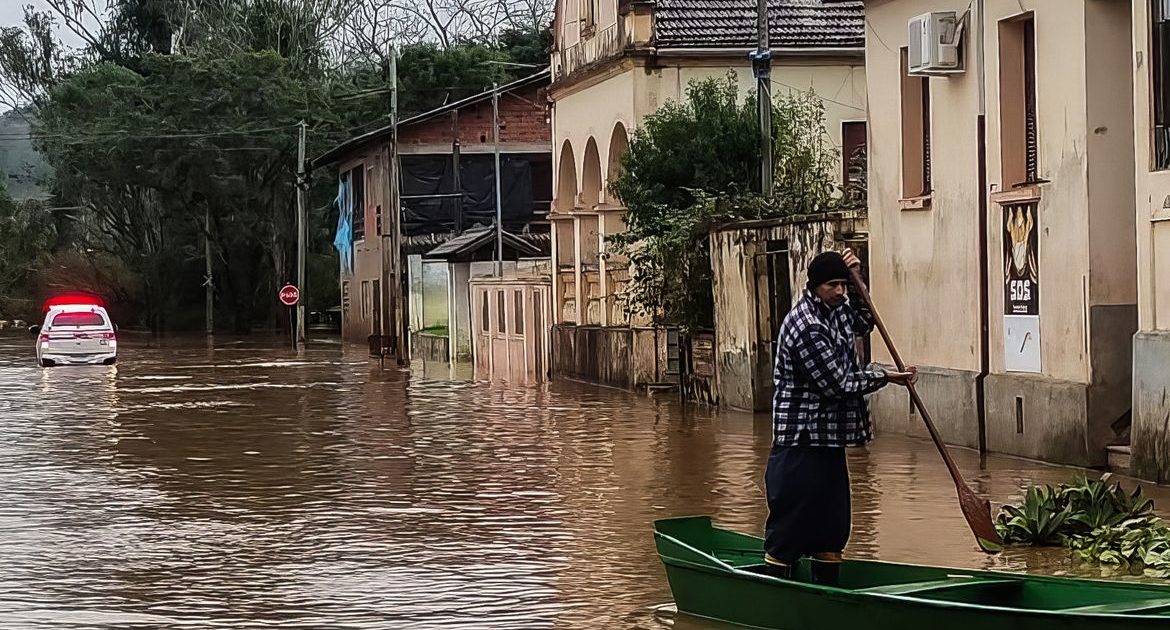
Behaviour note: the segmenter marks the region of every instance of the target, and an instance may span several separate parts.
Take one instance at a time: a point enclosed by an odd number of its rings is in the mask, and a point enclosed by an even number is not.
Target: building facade
[[[471,342],[467,296],[468,273],[456,274],[443,262],[424,263],[425,253],[470,230],[483,230],[496,224],[495,163],[496,148],[492,90],[400,121],[396,169],[389,168],[393,129],[382,128],[344,142],[313,161],[314,168],[336,164],[339,174],[339,207],[351,219],[349,243],[335,243],[341,255],[342,336],[346,342],[364,343],[373,335],[416,337],[423,331],[457,336],[448,340],[448,356],[469,357]],[[547,94],[549,74],[547,70],[498,88],[501,216],[505,232],[543,234],[547,251],[548,213],[552,195],[551,132]],[[399,212],[383,215],[391,196],[390,177],[398,177]],[[401,278],[402,291],[394,292],[395,278]],[[394,295],[403,295],[402,306],[394,306]],[[514,267],[516,250],[506,249]],[[487,252],[487,269],[492,269],[492,252]],[[407,278],[412,267],[417,275]]]
[[[1132,472],[1141,477],[1161,482],[1170,481],[1170,377],[1170,3],[1163,0],[1132,0],[1132,15],[1134,108],[1137,284],[1138,306],[1138,332],[1134,338],[1134,369],[1132,447]]]
[[[755,88],[748,55],[755,47],[755,8],[708,0],[665,0],[655,3],[622,0],[557,0],[550,94],[553,101],[554,199],[552,215],[553,263],[553,368],[572,365],[577,376],[623,386],[638,386],[669,379],[669,361],[662,361],[670,335],[653,333],[646,319],[630,318],[622,296],[631,274],[626,260],[607,250],[607,236],[624,231],[623,205],[606,190],[620,170],[621,159],[640,120],[667,102],[683,100],[689,81],[735,74],[743,95]],[[770,29],[773,48],[772,91],[813,90],[823,98],[830,135],[847,156],[865,139],[864,15],[861,1],[803,0],[770,0]],[[643,352],[632,352],[635,338],[654,339],[655,346]],[[629,366],[602,365],[611,355],[628,357]],[[594,352],[593,348],[610,348],[616,352]]]
[[[1138,326],[1137,254],[1135,247],[1132,77],[1125,71],[1131,57],[1131,9],[1127,3],[1098,0],[866,0],[866,16],[872,30],[866,48],[871,143],[869,147],[870,258],[873,295],[903,356],[921,367],[920,390],[926,403],[942,410],[935,418],[947,442],[1043,460],[1078,465],[1104,465],[1108,446],[1124,440],[1131,406],[1132,337]],[[939,45],[938,41],[911,39],[913,19],[932,12],[951,29],[947,44],[957,46],[957,66],[914,71],[923,61],[918,51]],[[904,391],[888,388],[877,395],[874,406],[878,429],[923,432]],[[889,362],[889,353],[875,343],[874,357]]]

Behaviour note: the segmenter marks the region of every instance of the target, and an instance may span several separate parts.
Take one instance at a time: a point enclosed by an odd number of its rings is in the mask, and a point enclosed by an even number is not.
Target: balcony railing
[[[620,56],[626,47],[632,45],[632,40],[624,25],[624,21],[620,19],[615,23],[589,37],[582,39],[575,44],[555,53],[552,60],[552,77],[554,81],[564,78],[578,70],[603,60]]]

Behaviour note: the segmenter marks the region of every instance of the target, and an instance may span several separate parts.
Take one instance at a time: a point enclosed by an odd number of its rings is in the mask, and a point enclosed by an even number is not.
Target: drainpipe
[[[990,337],[989,324],[989,280],[988,230],[989,225],[986,116],[987,106],[985,60],[985,0],[975,0],[973,18],[974,23],[976,79],[978,83],[977,150],[978,189],[979,305],[980,333],[980,371],[975,380],[979,452],[984,455],[987,451],[986,439],[987,431],[985,382],[989,372]]]

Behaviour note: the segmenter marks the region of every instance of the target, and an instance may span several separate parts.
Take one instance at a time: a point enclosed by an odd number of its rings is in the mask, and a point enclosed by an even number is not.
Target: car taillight
[[[39,336],[39,341],[42,343],[47,343],[50,339],[49,335],[45,333],[41,333]]]
[[[112,340],[116,340],[116,333],[112,332],[107,332],[102,334],[105,339]]]

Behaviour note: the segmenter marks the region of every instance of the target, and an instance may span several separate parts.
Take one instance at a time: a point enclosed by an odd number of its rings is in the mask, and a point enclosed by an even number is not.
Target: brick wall
[[[458,126],[458,136],[461,146],[468,147],[483,144],[490,145],[493,140],[492,117],[492,104],[490,98],[434,117],[400,128],[403,146],[415,144],[435,144],[450,145],[454,137],[453,123],[457,114]],[[500,143],[551,144],[551,127],[547,120],[546,94],[544,87],[530,86],[499,95],[500,124]]]

